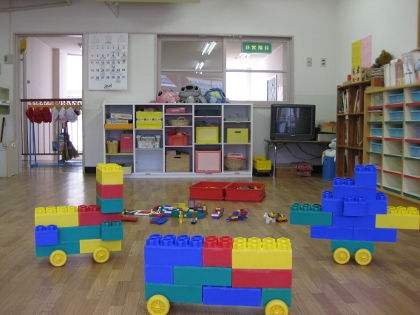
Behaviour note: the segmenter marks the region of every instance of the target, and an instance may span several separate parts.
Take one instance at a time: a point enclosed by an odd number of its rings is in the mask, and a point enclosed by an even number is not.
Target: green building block
[[[98,225],[94,225],[96,226],[84,226],[66,227],[58,228],[58,236],[59,242],[77,241],[81,240],[92,239],[99,239],[101,234],[100,226]]]
[[[72,241],[68,242],[60,242],[60,243],[56,245],[44,246],[36,246],[35,249],[36,253],[36,257],[41,257],[50,256],[51,253],[56,250],[60,250],[64,251],[67,255],[74,254],[80,254],[80,242],[78,241]]]
[[[116,221],[112,222],[103,222],[101,226],[101,236],[100,238],[104,241],[123,240],[123,229],[122,222],[120,221]]]
[[[173,266],[174,284],[185,285],[197,285],[220,286],[232,286],[232,268],[209,267],[183,266]]]
[[[98,205],[102,213],[122,213],[124,210],[124,203],[123,198],[118,198],[110,199],[102,198],[98,195],[96,195],[96,205]]]
[[[198,304],[202,304],[202,286],[175,285],[173,284],[163,284],[145,283],[145,299],[148,300],[153,296],[159,294],[165,296],[170,302],[183,303]]]
[[[369,250],[372,255],[374,254],[374,242],[362,241],[341,240],[331,240],[331,252],[333,252],[338,248],[342,247],[347,249],[348,250],[350,254],[355,254],[356,251],[363,248]]]
[[[310,205],[306,203],[301,205],[297,203],[293,203],[290,209],[290,224],[303,225],[332,226],[332,212],[322,212],[321,205],[317,204]]]
[[[292,289],[286,288],[275,288],[277,289],[271,288],[263,288],[262,291],[262,306],[266,306],[270,301],[276,299],[281,300],[286,303],[287,306],[291,307],[292,305]]]

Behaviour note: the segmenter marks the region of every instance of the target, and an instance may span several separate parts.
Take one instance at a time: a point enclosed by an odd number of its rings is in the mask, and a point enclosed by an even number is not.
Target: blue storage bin
[[[412,97],[414,102],[420,102],[420,91],[416,91],[418,92],[412,92]]]
[[[382,153],[382,143],[372,143],[371,145],[373,153],[374,152]]]
[[[413,120],[420,120],[420,110],[411,110],[412,121]]]
[[[332,181],[335,177],[336,167],[336,162],[334,161],[334,157],[326,156],[324,156],[323,163],[322,171],[322,175],[323,179],[330,180]]]
[[[390,111],[390,114],[391,120],[401,120],[399,121],[403,120],[403,111]]]
[[[403,129],[401,128],[389,128],[390,134],[391,137],[398,138],[402,138],[403,134]]]
[[[420,157],[420,146],[410,146],[411,150],[411,153],[413,157]]]
[[[382,128],[371,128],[371,135],[373,136],[377,136],[382,137]]]
[[[404,101],[404,96],[401,92],[401,94],[394,94],[390,95],[390,102],[393,103],[403,103]]]

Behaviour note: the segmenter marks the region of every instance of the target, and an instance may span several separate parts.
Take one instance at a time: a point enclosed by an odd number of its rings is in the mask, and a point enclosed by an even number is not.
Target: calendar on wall
[[[127,90],[127,66],[128,62],[127,58],[128,44],[128,33],[93,33],[89,35],[89,79],[88,84],[89,90]]]

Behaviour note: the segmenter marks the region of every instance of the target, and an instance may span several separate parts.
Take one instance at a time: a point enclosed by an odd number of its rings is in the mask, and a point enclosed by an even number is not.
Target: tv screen
[[[271,104],[271,115],[270,138],[272,140],[293,140],[310,141],[315,139],[315,105],[291,104]]]

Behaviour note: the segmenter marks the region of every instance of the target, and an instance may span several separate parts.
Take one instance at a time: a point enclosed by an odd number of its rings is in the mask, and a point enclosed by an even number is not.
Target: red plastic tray
[[[214,200],[223,200],[225,197],[225,188],[231,184],[231,182],[217,182],[207,181],[203,181],[195,184],[189,187],[190,189],[190,199]]]
[[[230,201],[260,201],[266,196],[265,189],[265,183],[250,183],[248,182],[244,183],[236,182],[232,182],[227,188],[226,186],[226,191],[225,200]],[[253,189],[247,189],[248,187]]]

